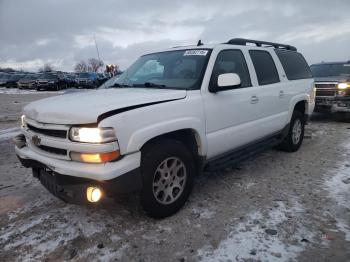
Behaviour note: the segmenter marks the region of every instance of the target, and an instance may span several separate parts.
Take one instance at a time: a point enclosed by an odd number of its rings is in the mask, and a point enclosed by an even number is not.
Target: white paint
[[[293,235],[288,235],[289,242],[285,243],[285,235],[289,232],[284,232],[282,224],[287,221],[287,214],[290,213],[301,216],[304,211],[302,207],[296,202],[292,208],[288,208],[281,202],[278,208],[271,209],[266,218],[262,213],[258,211],[249,214],[246,222],[241,222],[232,228],[227,238],[220,243],[217,249],[214,249],[210,246],[206,246],[197,251],[201,261],[227,261],[231,260],[236,261],[254,260],[267,261],[283,261],[296,260],[299,254],[303,251],[305,247],[300,241],[306,234],[309,241],[313,234],[307,231],[303,226],[299,226]],[[266,227],[279,230],[276,236],[272,236],[265,233],[265,229],[261,227],[262,222],[267,220]],[[249,254],[255,249],[256,255]],[[280,254],[282,257],[276,257],[276,254]],[[259,223],[255,223],[258,219]]]

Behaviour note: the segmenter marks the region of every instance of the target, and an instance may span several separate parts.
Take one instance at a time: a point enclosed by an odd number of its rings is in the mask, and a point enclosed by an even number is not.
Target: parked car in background
[[[106,82],[109,78],[108,76],[103,73],[99,73],[97,74],[98,76],[98,86],[99,86]]]
[[[316,98],[315,111],[324,112],[324,111],[334,113],[338,119],[344,118],[346,115],[346,113],[350,113],[350,60],[345,62],[330,62],[324,63],[314,64],[310,66],[311,71],[315,80],[316,94]]]
[[[78,74],[77,79],[77,87],[80,88],[94,88],[98,87],[99,83],[99,81],[97,73],[93,72],[82,72]]]
[[[37,79],[39,78],[40,74],[28,74],[18,81],[17,85],[19,89],[36,89],[37,85]]]
[[[204,170],[216,170],[224,168],[269,147],[275,146],[287,152],[295,152],[300,148],[304,137],[304,127],[314,107],[314,82],[308,64],[295,47],[276,43],[242,39],[231,39],[227,43],[178,47],[143,55],[107,88],[43,99],[26,105],[23,110],[21,134],[14,139],[16,153],[24,166],[32,168],[33,175],[55,196],[71,203],[99,202],[103,197],[116,197],[119,193],[139,192],[142,206],[148,215],[159,218],[171,215],[178,211],[188,199],[196,176]]]
[[[13,74],[12,74],[10,78],[7,80],[6,85],[7,88],[17,88],[17,84],[20,79],[26,76],[24,75],[26,74],[20,73],[15,73]]]
[[[40,75],[37,81],[37,83],[36,90],[40,91],[41,90],[56,91],[67,88],[67,84],[65,80],[56,73],[52,73],[48,72]]]
[[[65,82],[67,83],[67,87],[76,87],[77,84],[76,79],[77,78],[75,74],[71,73],[65,73],[63,77]]]
[[[11,74],[6,73],[2,73],[0,76],[0,87],[5,87],[8,80],[11,76]]]

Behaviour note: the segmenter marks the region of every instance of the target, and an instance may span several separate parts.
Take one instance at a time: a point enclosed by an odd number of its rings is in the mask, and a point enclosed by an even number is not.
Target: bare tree
[[[49,72],[54,70],[52,64],[48,63],[45,63],[43,67],[39,69],[39,72]]]
[[[99,68],[103,67],[104,63],[101,61],[95,58],[92,58],[88,59],[88,61],[89,71],[96,72],[98,72]]]
[[[88,64],[84,61],[82,60],[76,64],[74,68],[75,72],[87,72],[88,70]]]

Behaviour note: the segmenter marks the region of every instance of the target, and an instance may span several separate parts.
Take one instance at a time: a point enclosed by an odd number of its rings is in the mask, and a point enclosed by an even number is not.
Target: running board
[[[253,143],[246,145],[235,150],[215,158],[208,161],[204,168],[205,171],[214,171],[221,170],[227,167],[232,166],[261,152],[269,148],[273,147],[277,145],[282,141],[284,137],[280,133],[271,137],[262,139]]]

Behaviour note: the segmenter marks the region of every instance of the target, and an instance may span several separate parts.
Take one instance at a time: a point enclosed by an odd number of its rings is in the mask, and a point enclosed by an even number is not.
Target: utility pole
[[[99,51],[96,40],[95,35],[94,33],[93,36],[95,44],[96,49],[99,62],[101,63],[100,54],[99,56]]]

